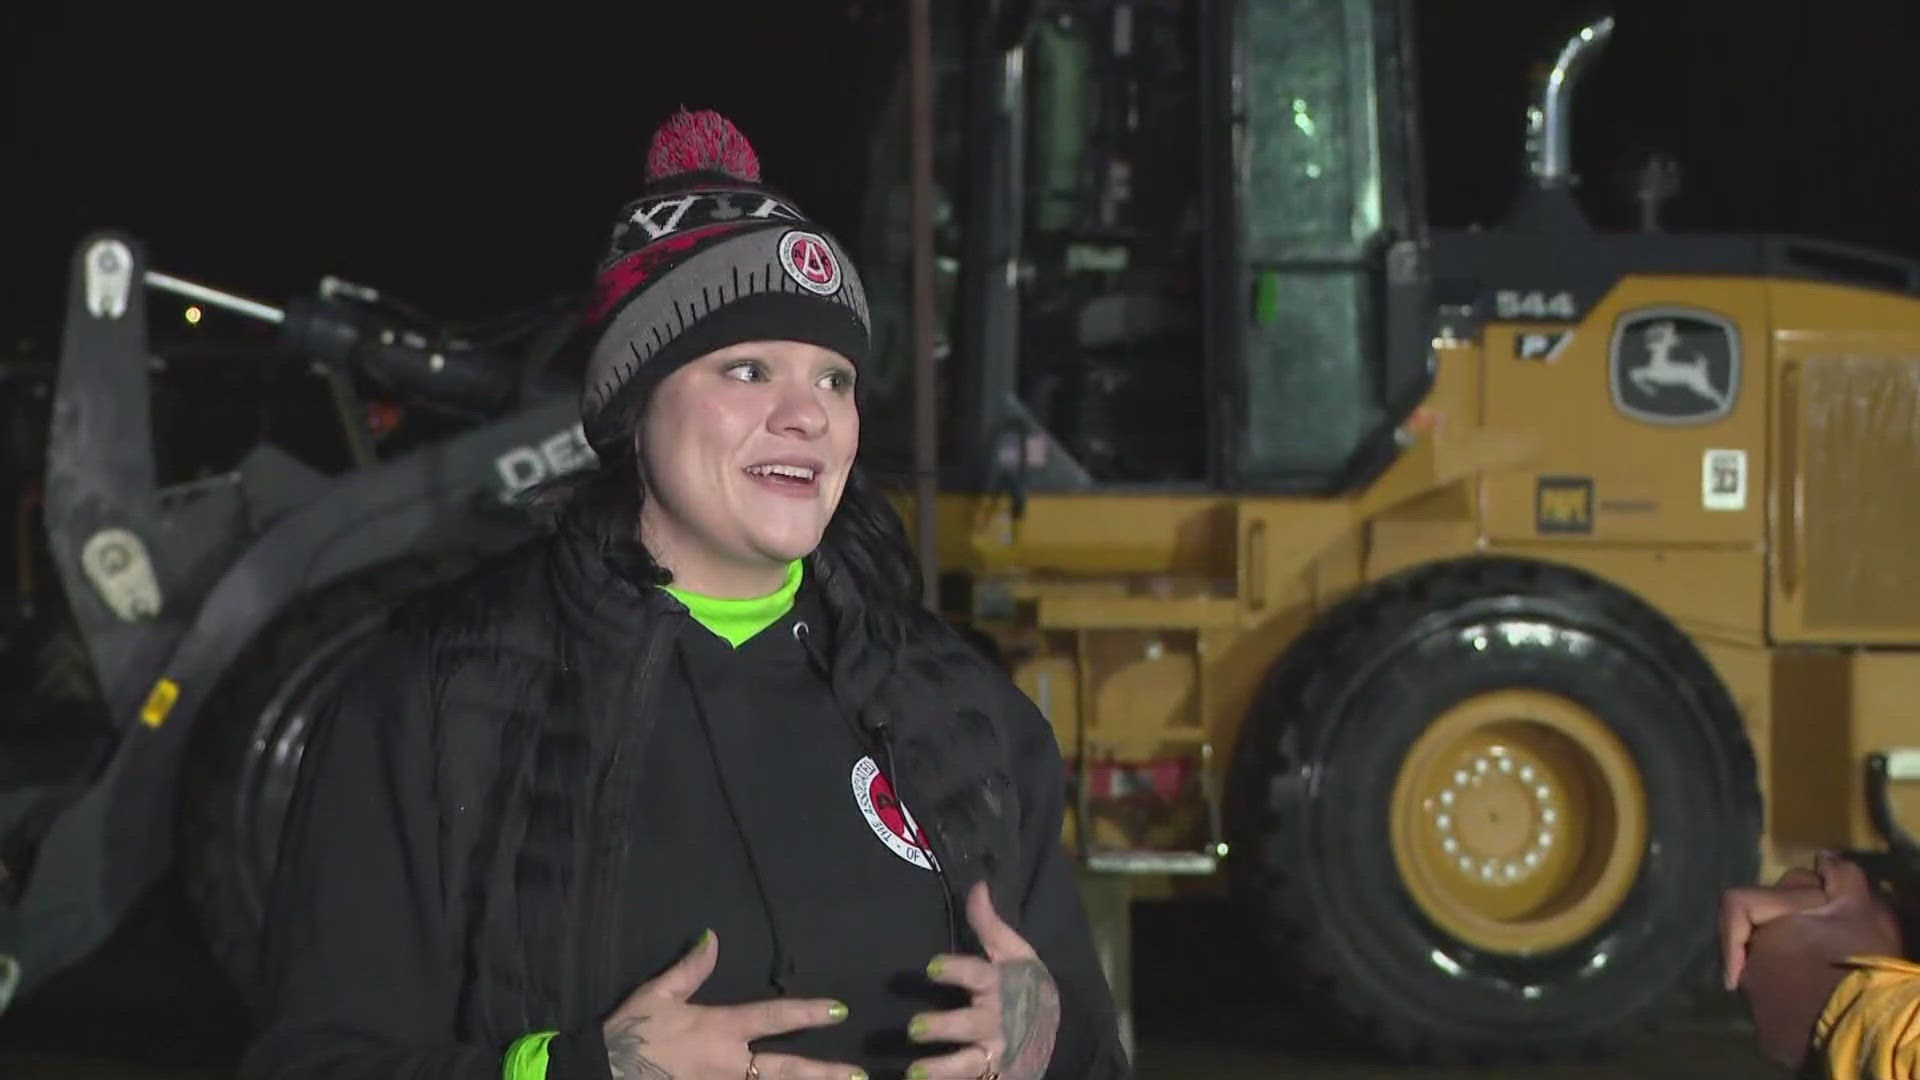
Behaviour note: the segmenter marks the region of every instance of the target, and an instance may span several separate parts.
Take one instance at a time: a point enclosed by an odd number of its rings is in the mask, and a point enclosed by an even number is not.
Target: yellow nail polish
[[[936,957],[927,964],[927,971],[928,977],[936,979],[939,977],[943,967],[943,962],[940,958]]]
[[[907,1074],[908,1080],[929,1080],[930,1076],[930,1072],[926,1066],[922,1065],[914,1065]]]
[[[845,1020],[849,1014],[848,1008],[845,1004],[838,1002],[833,1002],[828,1009],[828,1014],[831,1020],[837,1022]]]
[[[927,1017],[917,1016],[910,1022],[909,1033],[910,1037],[916,1040],[924,1039],[928,1025]]]
[[[855,1070],[851,1076],[851,1080],[869,1080],[868,1075],[864,1070]]]
[[[704,948],[711,944],[714,938],[714,932],[710,929],[704,930],[698,947]]]

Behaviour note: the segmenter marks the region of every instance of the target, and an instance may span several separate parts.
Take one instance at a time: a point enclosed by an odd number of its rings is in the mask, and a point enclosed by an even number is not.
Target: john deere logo
[[[1710,312],[1687,308],[1661,307],[1628,312],[1617,322],[1610,350],[1610,379],[1614,404],[1627,415],[1652,424],[1708,423],[1729,413],[1739,390],[1740,364],[1738,333],[1732,322]]]
[[[1593,528],[1593,485],[1590,478],[1543,476],[1538,478],[1536,492],[1536,529],[1541,534],[1590,534]]]

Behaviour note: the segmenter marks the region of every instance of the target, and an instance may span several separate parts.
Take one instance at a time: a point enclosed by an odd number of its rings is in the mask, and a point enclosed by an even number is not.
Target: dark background
[[[904,0],[632,0],[616,4],[559,0],[500,6],[348,0],[320,5],[98,1],[82,4],[20,3],[5,18],[6,123],[0,156],[12,195],[1,255],[0,340],[53,339],[68,256],[87,229],[111,225],[143,236],[160,268],[270,301],[310,291],[324,273],[370,283],[445,317],[489,316],[582,284],[622,201],[635,193],[651,128],[679,104],[725,111],[758,147],[768,176],[837,232],[852,234],[865,175],[866,124],[903,57]],[[1911,113],[1920,91],[1913,54],[1920,6],[1888,0],[1619,0],[1615,40],[1584,82],[1576,110],[1575,153],[1589,207],[1605,222],[1628,223],[1632,207],[1612,174],[1631,153],[1657,147],[1676,154],[1688,170],[1670,219],[1676,227],[1807,232],[1920,255],[1920,126]],[[1430,212],[1436,226],[1486,222],[1499,214],[1520,178],[1522,120],[1528,70],[1589,4],[1560,0],[1418,0]]]
[[[867,122],[891,88],[904,52],[903,0],[633,0],[619,5],[557,0],[497,7],[344,0],[326,5],[55,3],[16,3],[0,23],[6,116],[0,151],[8,223],[0,243],[0,348],[52,348],[71,250],[88,229],[111,226],[142,236],[159,268],[274,302],[309,291],[328,272],[377,286],[446,318],[481,318],[583,285],[621,203],[636,192],[651,129],[677,105],[717,108],[732,117],[759,149],[766,175],[839,234],[854,232],[866,172]],[[1575,113],[1575,160],[1589,208],[1603,224],[1625,225],[1634,211],[1615,172],[1635,154],[1658,147],[1684,162],[1685,187],[1668,214],[1673,227],[1781,231],[1827,236],[1920,257],[1918,5],[1887,0],[1619,0],[1620,29],[1584,82]],[[1425,0],[1417,5],[1430,217],[1439,226],[1495,220],[1520,182],[1523,113],[1529,70],[1590,5],[1552,0]],[[0,1044],[108,1046],[181,1061],[223,1060],[243,1022],[238,1004],[212,981],[175,896],[163,888],[109,951],[0,1024]],[[1212,976],[1230,949],[1137,980],[1144,1030],[1169,1000],[1199,1004],[1244,983]],[[1206,920],[1157,916],[1175,939]]]

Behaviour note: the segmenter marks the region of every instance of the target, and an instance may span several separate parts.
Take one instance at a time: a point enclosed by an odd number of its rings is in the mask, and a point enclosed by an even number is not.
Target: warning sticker
[[[1745,509],[1747,500],[1747,452],[1739,449],[1709,449],[1704,452],[1702,480],[1703,486],[1702,504],[1705,509],[1715,511],[1739,511]]]

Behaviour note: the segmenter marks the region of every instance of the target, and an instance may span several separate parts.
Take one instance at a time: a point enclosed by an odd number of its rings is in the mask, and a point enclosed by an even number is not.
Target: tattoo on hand
[[[1006,1080],[1041,1080],[1051,1059],[1060,1018],[1060,1002],[1057,987],[1044,965],[1036,959],[1019,959],[999,965],[1002,1034],[1007,1048],[1001,1070]]]
[[[610,1070],[613,1080],[673,1080],[671,1073],[648,1059],[641,1052],[646,1042],[641,1030],[650,1017],[643,1015],[619,1019],[608,1026],[604,1032]]]

